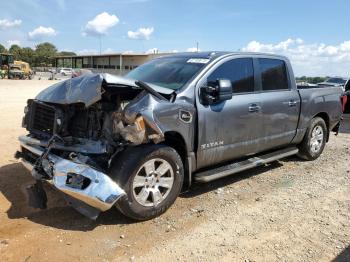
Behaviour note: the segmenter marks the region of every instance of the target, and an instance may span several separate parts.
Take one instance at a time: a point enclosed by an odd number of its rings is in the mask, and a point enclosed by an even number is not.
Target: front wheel
[[[319,117],[315,117],[317,118],[312,119],[309,127],[306,132],[305,136],[302,142],[299,147],[299,151],[300,150],[298,155],[302,158],[306,160],[314,160],[318,158],[322,153],[324,149],[327,140],[328,130],[324,120]]]
[[[158,216],[163,213],[174,203],[182,188],[184,174],[182,161],[179,155],[173,148],[163,145],[144,145],[126,149],[112,166],[111,171],[111,177],[126,191],[126,196],[119,200],[117,206],[120,211],[125,215],[136,220],[147,220]]]

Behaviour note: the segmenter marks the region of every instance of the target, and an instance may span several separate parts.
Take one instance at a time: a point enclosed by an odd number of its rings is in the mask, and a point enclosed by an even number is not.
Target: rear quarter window
[[[263,91],[286,90],[290,89],[289,88],[287,74],[286,66],[284,61],[282,60],[277,59],[259,58],[258,61],[261,74],[262,88]]]

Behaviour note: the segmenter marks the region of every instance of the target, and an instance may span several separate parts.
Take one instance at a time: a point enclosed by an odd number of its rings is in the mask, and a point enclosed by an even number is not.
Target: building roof
[[[224,56],[233,55],[231,56],[238,55],[243,55],[252,56],[259,55],[273,57],[277,58],[281,58],[283,59],[287,57],[275,54],[268,53],[248,52],[238,52],[218,51],[208,51],[206,52],[190,52],[176,53],[166,54],[164,55],[168,55],[172,57],[179,57],[198,58],[202,58],[207,59],[214,60],[217,58]]]
[[[141,56],[145,57],[150,56],[154,56],[167,55],[171,53],[152,53],[148,54],[142,53],[107,53],[105,54],[83,54],[71,56],[69,55],[62,56],[62,55],[55,56],[55,58],[70,58],[75,57],[73,58],[91,57],[102,57],[125,56]]]
[[[163,56],[182,57],[201,58],[205,58],[210,59],[212,60],[222,56],[229,55],[263,55],[276,57],[281,58],[285,58],[284,56],[273,54],[264,53],[250,52],[240,52],[218,51],[209,51],[201,52],[203,51],[199,52],[192,52],[170,53],[152,53],[148,54],[142,53],[121,53],[99,54],[91,54],[71,56],[57,56],[54,58],[72,58],[95,57],[118,57],[123,56],[123,57],[127,56],[131,57],[133,56],[146,57],[153,56],[158,57]]]

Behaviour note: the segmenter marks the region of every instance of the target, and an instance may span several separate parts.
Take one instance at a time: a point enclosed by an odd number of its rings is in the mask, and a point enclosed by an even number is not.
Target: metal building
[[[55,57],[55,62],[56,68],[80,68],[89,69],[97,73],[109,73],[119,75],[123,75],[127,73],[131,70],[144,63],[147,61],[159,56],[166,55],[165,53],[147,54],[131,54],[116,53],[112,54],[90,55],[64,56],[59,56]]]

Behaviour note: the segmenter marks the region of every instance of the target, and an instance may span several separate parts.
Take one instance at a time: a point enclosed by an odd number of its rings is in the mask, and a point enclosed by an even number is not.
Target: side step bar
[[[290,147],[288,148],[282,149],[274,152],[256,156],[243,161],[237,162],[209,170],[194,174],[194,180],[198,182],[204,182],[202,183],[208,182],[224,177],[246,170],[259,166],[281,159],[290,156],[297,154],[299,150],[295,147]]]

